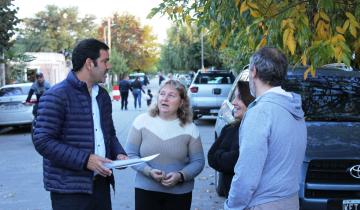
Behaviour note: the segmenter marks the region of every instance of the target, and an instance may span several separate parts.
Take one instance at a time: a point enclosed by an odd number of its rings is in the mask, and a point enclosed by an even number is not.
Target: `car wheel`
[[[224,197],[226,193],[226,190],[224,185],[223,180],[222,174],[217,171],[215,171],[215,185],[216,191],[218,195]]]

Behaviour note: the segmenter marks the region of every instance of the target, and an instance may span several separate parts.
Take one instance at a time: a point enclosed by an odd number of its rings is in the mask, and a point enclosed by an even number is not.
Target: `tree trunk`
[[[5,84],[5,65],[4,54],[2,49],[0,49],[0,86],[6,85]]]

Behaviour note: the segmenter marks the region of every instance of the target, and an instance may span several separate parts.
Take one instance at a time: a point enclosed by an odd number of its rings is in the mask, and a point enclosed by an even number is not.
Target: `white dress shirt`
[[[99,90],[99,86],[97,84],[92,87],[91,95],[92,103],[93,124],[94,128],[95,146],[95,154],[99,156],[104,157],[106,156],[106,152],[103,134],[101,127],[100,118],[100,114],[98,104],[96,98],[98,94]]]

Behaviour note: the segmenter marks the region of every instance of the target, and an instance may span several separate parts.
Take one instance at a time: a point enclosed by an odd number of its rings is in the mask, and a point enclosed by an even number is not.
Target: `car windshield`
[[[234,81],[234,77],[232,74],[226,73],[200,73],[196,78],[194,82],[196,84],[232,84]]]
[[[27,95],[29,91],[30,87],[31,86],[26,86],[22,87],[8,87],[0,89],[0,97],[13,96],[23,95]]]
[[[355,72],[347,72],[336,70],[332,71],[332,70],[325,69],[323,70],[317,70],[317,76],[314,78],[310,76],[305,80],[303,79],[302,70],[299,75],[295,73],[289,72],[287,80],[283,87],[288,91],[296,92],[302,96],[302,106],[305,113],[306,120],[310,121],[314,120],[319,121],[360,121],[360,74]]]

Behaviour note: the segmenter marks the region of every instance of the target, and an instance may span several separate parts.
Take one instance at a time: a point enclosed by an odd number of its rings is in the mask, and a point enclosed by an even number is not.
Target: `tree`
[[[183,0],[168,0],[163,2],[151,11],[150,17],[157,13],[166,14],[175,21],[189,24],[194,21],[198,26],[209,29],[209,34],[214,44],[220,43],[220,48],[224,49],[228,46],[232,50],[236,50],[233,45],[235,40],[243,40],[244,45],[240,46],[239,52],[245,48],[251,49],[247,52],[252,52],[266,45],[281,48],[287,55],[292,64],[310,65],[303,77],[307,78],[309,72],[314,76],[315,68],[331,62],[340,62],[360,68],[360,23],[360,0],[349,1],[345,0],[332,1],[322,0],[295,0],[291,1],[269,0],[236,0],[232,1],[200,0],[195,1]]]
[[[30,18],[24,19],[25,26],[17,40],[17,45],[22,45],[25,51],[37,52],[41,51],[50,52],[67,52],[66,55],[69,55],[76,42],[82,39],[96,36],[96,26],[94,22],[96,16],[87,15],[83,18],[78,18],[78,7],[60,8],[54,5],[48,5],[44,11],[41,11],[35,14],[35,18]]]
[[[177,71],[183,71],[196,70],[201,68],[201,50],[200,33],[196,26],[179,26],[173,25],[168,31],[168,38],[165,44],[161,48],[160,60],[158,68],[167,72],[176,70]],[[205,67],[214,66],[221,69],[222,64],[219,58],[219,52],[211,46],[209,41],[205,35],[204,40],[204,63]]]
[[[26,80],[24,77],[24,70],[27,66],[27,62],[30,62],[35,59],[35,57],[24,54],[24,53],[21,49],[17,49],[16,45],[11,47],[5,53],[5,58],[6,74],[5,79],[7,84],[15,82],[26,82]]]
[[[112,26],[111,27],[111,46],[116,49],[119,53],[123,54],[127,61],[127,65],[131,71],[140,70],[146,72],[155,70],[155,65],[158,60],[158,45],[156,41],[156,37],[152,33],[152,28],[149,26],[142,26],[139,20],[135,16],[125,13],[121,15],[115,13],[111,19]],[[104,32],[107,26],[107,20],[104,20],[102,24],[98,30],[98,36],[101,40],[104,36]]]
[[[4,85],[5,83],[5,78],[4,51],[8,49],[8,48],[12,46],[13,42],[10,42],[10,39],[14,36],[15,32],[15,28],[18,23],[19,23],[19,19],[16,16],[17,10],[11,2],[13,1],[11,0],[3,0],[1,1],[0,2],[0,15],[1,19],[0,24],[0,86]]]
[[[110,62],[112,66],[110,73],[110,74],[115,75],[116,75],[120,78],[121,78],[125,75],[129,74],[129,68],[127,65],[127,61],[124,55],[120,53],[115,49],[111,49],[110,60]],[[112,76],[111,78],[113,78]]]

